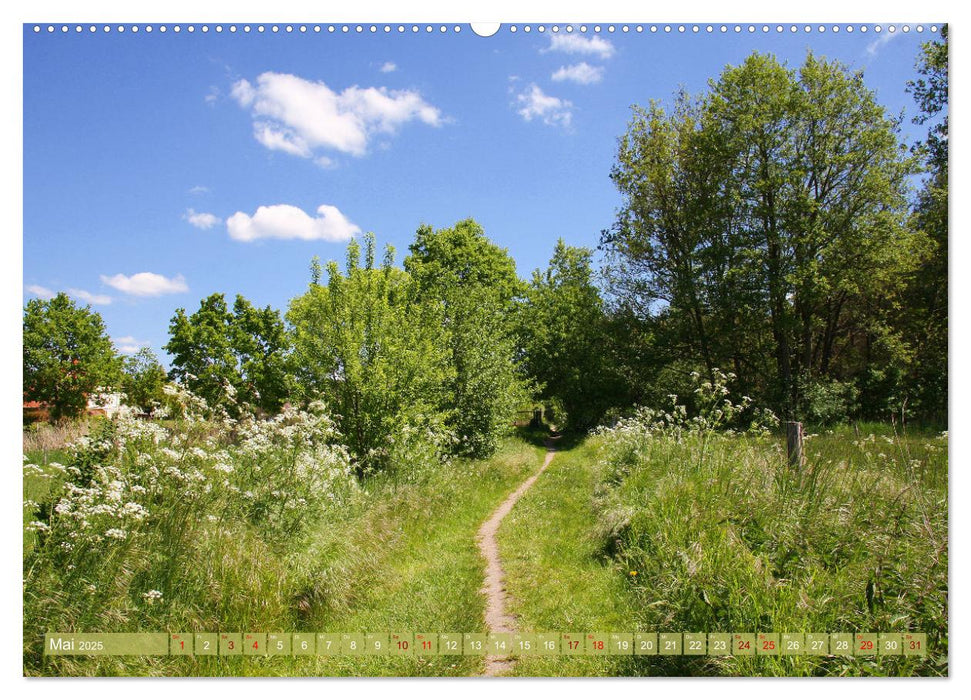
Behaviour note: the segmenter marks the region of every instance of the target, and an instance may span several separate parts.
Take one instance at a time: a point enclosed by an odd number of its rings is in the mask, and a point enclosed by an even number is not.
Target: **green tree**
[[[948,386],[948,37],[946,24],[941,30],[941,40],[924,43],[918,62],[918,72],[922,77],[907,84],[921,111],[913,121],[918,124],[929,124],[927,139],[915,149],[924,161],[927,175],[919,193],[913,217],[913,226],[928,236],[932,250],[912,277],[902,304],[907,313],[902,320],[907,338],[913,350],[913,361],[909,370],[908,397],[913,399],[912,407],[918,414],[946,423]]]
[[[120,378],[120,365],[100,314],[93,311],[87,306],[80,308],[63,292],[49,300],[32,299],[28,302],[24,310],[23,325],[23,378],[25,399],[49,404],[51,418],[55,420],[80,416],[85,411],[88,394],[117,385]]]
[[[457,222],[454,227],[435,230],[428,226],[420,227],[403,266],[415,281],[419,298],[442,307],[444,336],[448,346],[453,380],[450,387],[450,424],[460,439],[459,450],[471,456],[484,457],[495,451],[503,434],[509,432],[514,412],[529,398],[525,382],[517,373],[515,336],[512,321],[513,302],[523,289],[513,261],[506,250],[492,243],[473,219]]]
[[[237,295],[233,310],[229,310],[224,295],[216,293],[201,301],[199,310],[190,316],[180,307],[170,322],[170,339],[165,348],[173,357],[170,377],[181,382],[213,407],[221,407],[235,414],[239,403],[270,413],[280,410],[286,394],[289,344],[280,313],[270,307],[256,309],[242,295]]]
[[[617,376],[604,350],[607,324],[603,302],[593,281],[592,250],[568,246],[560,239],[557,244],[546,272],[535,270],[520,313],[520,334],[526,372],[541,386],[540,397],[554,408],[554,419],[558,426],[581,430],[595,425],[608,407],[618,403],[621,390]]]
[[[280,410],[288,394],[288,380],[290,376],[290,342],[280,312],[270,307],[256,308],[245,298],[238,295],[234,304],[231,328],[231,344],[243,382],[238,387],[239,399],[267,413],[275,413]]]
[[[150,347],[142,347],[136,354],[125,357],[123,361],[123,375],[121,387],[126,395],[128,404],[139,408],[144,412],[151,413],[155,405],[165,403],[163,388],[167,380],[167,373]]]
[[[893,324],[899,288],[926,250],[925,239],[907,228],[907,179],[915,170],[914,160],[901,151],[897,122],[887,116],[859,74],[810,54],[797,72],[781,65],[771,56],[753,54],[740,66],[728,68],[695,103],[682,95],[669,115],[657,105],[636,112],[621,145],[612,178],[626,199],[617,221],[601,240],[612,261],[608,273],[613,293],[648,316],[665,320],[709,373],[714,365],[733,369],[742,388],[755,387],[787,416],[800,413],[807,385],[849,379],[861,382],[871,369],[905,363],[906,350]]]
[[[508,306],[523,292],[523,285],[517,276],[515,262],[505,249],[491,242],[480,225],[473,218],[457,222],[454,227],[435,230],[427,224],[419,227],[404,264],[405,268],[418,284],[421,291],[441,298],[446,296],[449,291],[456,288],[488,290],[502,306]]]
[[[344,274],[335,262],[327,263],[327,284],[310,284],[306,292],[290,302],[287,314],[294,345],[295,384],[302,399],[323,398],[336,415],[339,428],[356,459],[360,473],[389,467],[390,445],[405,438],[407,432],[424,429],[443,420],[447,399],[446,388],[452,380],[443,337],[441,307],[420,300],[410,275],[392,265],[393,249],[388,246],[382,266],[374,266],[374,236],[366,235],[362,265],[360,244],[354,239],[349,243]]]

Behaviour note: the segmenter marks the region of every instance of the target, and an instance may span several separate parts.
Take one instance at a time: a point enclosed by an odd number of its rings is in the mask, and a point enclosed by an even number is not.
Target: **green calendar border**
[[[927,656],[927,637],[925,633],[903,632],[831,633],[611,632],[467,633],[393,632],[339,633],[307,632],[153,632],[149,633],[46,633],[44,640],[44,656],[221,656],[257,657],[314,655],[325,656],[485,656],[514,657],[587,655],[592,656],[754,656]]]

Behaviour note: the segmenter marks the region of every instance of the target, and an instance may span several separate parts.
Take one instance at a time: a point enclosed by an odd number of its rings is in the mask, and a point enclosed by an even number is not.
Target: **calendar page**
[[[944,22],[598,22],[593,4],[586,22],[234,22],[27,21],[23,25],[23,675],[173,677],[947,677],[949,673],[948,290],[948,25]],[[306,19],[326,20],[327,7],[308,7]]]

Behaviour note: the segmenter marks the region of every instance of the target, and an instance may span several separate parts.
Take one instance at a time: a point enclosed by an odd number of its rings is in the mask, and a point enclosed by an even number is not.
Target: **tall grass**
[[[265,629],[291,619],[289,599],[280,593],[293,586],[292,554],[315,522],[354,498],[356,487],[346,449],[335,443],[337,435],[321,407],[287,411],[272,420],[201,420],[199,400],[184,394],[185,416],[168,427],[126,415],[73,442],[67,463],[25,464],[27,540],[24,561],[24,671],[37,673],[42,666],[39,641],[46,631],[107,632],[210,629]],[[69,674],[85,661],[65,658],[48,664]],[[59,482],[58,488],[37,488],[43,482]]]
[[[928,675],[947,674],[948,566],[947,494],[947,436],[865,435],[858,438],[846,430],[808,437],[806,466],[789,467],[781,438],[761,430],[744,435],[718,430],[718,418],[689,421],[676,415],[643,412],[602,433],[602,465],[598,501],[603,517],[597,532],[603,554],[625,575],[639,611],[638,627],[646,630],[750,632],[927,632],[929,657],[812,657],[708,659],[705,672],[745,675],[815,675],[819,674]]]
[[[33,453],[25,465],[24,672],[30,675],[467,675],[478,671],[482,659],[457,659],[312,657],[248,659],[209,657],[41,657],[44,632],[205,631],[484,631],[481,568],[474,537],[477,526],[510,490],[541,462],[540,450],[513,440],[488,461],[445,460],[427,435],[397,442],[391,470],[358,481],[338,435],[322,407],[287,411],[274,420],[200,419],[201,407],[193,396],[178,397],[188,406],[184,418],[151,423],[123,417],[73,443],[60,464]]]
[[[46,459],[50,453],[63,452],[67,446],[83,436],[87,435],[93,425],[97,428],[105,420],[101,418],[83,418],[81,419],[51,423],[32,423],[24,426],[23,437],[23,453],[37,456],[41,459]]]

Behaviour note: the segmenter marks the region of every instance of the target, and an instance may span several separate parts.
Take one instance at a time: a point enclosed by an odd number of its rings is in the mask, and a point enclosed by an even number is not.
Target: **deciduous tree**
[[[872,367],[903,363],[905,348],[895,327],[893,302],[912,268],[926,253],[925,237],[907,227],[907,179],[915,171],[914,161],[902,150],[896,121],[887,116],[859,74],[810,54],[798,70],[788,69],[770,56],[753,54],[742,65],[728,68],[696,102],[680,95],[670,114],[657,105],[636,112],[621,143],[612,178],[626,199],[614,227],[603,235],[602,244],[610,256],[611,291],[629,307],[675,327],[699,363],[710,372],[712,367],[732,368],[744,390],[752,386],[788,416],[799,414],[807,385],[849,379],[860,382]]]
[[[509,432],[515,410],[529,399],[525,382],[518,372],[512,317],[514,301],[521,293],[522,285],[516,273],[515,263],[506,250],[492,243],[474,220],[468,219],[457,223],[454,227],[435,230],[428,226],[420,227],[404,264],[415,283],[420,298],[442,307],[444,339],[448,346],[453,380],[449,388],[451,410],[449,423],[459,437],[460,451],[471,456],[484,457],[495,451],[502,435]]]
[[[139,407],[143,412],[151,413],[156,403],[164,403],[165,397],[163,389],[167,379],[167,373],[150,347],[142,347],[136,354],[125,357],[123,361],[123,375],[121,388],[126,395],[128,405]]]
[[[32,299],[25,306],[23,320],[23,367],[24,399],[48,403],[51,418],[55,420],[80,416],[85,410],[88,396],[98,390],[116,386],[120,379],[120,365],[100,314],[91,310],[89,306],[79,307],[63,292],[48,300]]]

